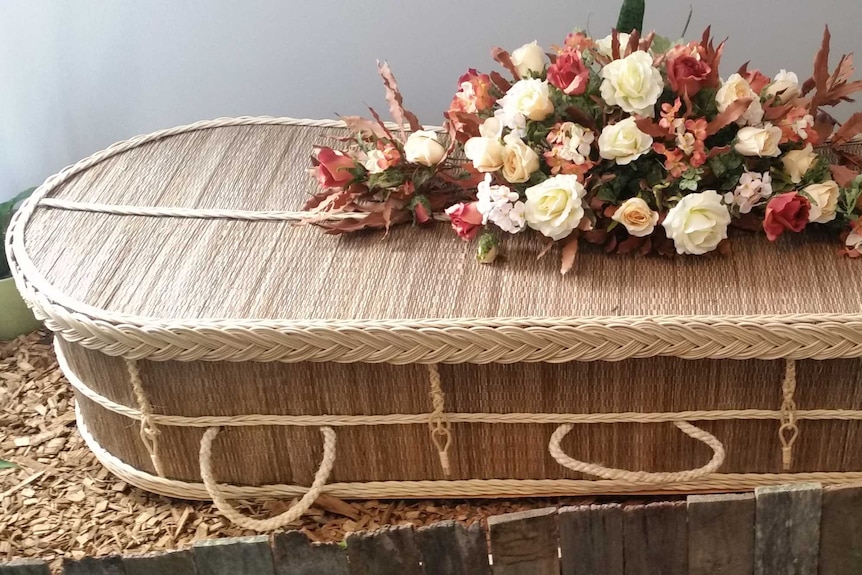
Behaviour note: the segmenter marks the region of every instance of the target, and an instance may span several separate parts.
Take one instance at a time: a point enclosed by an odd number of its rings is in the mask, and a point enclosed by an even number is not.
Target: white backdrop
[[[495,43],[510,49],[535,39],[545,46],[561,41],[572,28],[588,26],[594,35],[604,35],[615,23],[619,3],[614,0],[375,0],[368,2],[341,0],[0,0],[0,200],[37,183],[66,165],[123,138],[200,119],[238,115],[278,115],[316,118],[363,112],[364,103],[386,110],[374,60],[389,59],[405,95],[405,103],[426,123],[440,124],[459,75],[468,67],[492,69],[489,50]],[[708,23],[719,37],[730,36],[721,73],[726,77],[747,59],[770,76],[783,67],[808,77],[824,24],[831,25],[834,55],[859,48],[862,0],[692,0],[694,13],[688,36],[697,38]],[[671,37],[680,34],[690,3],[682,0],[648,0],[645,27]],[[855,105],[846,105],[838,117],[847,117]]]

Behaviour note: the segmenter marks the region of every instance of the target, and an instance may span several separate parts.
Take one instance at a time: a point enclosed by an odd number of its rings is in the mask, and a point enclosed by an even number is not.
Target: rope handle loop
[[[323,438],[323,457],[310,488],[294,506],[277,516],[263,520],[248,517],[232,506],[222,494],[212,470],[212,445],[220,430],[220,427],[209,427],[202,437],[199,456],[202,481],[216,508],[229,520],[240,527],[259,532],[267,532],[284,527],[295,521],[309,509],[320,495],[327,482],[336,458],[336,435],[331,427],[320,427]]]
[[[658,484],[687,482],[704,477],[715,472],[724,462],[726,454],[723,444],[713,435],[687,422],[679,421],[673,424],[687,435],[708,445],[713,451],[713,456],[707,464],[699,468],[677,472],[662,472],[654,473],[642,471],[631,471],[607,467],[577,460],[564,453],[560,445],[562,440],[573,428],[575,424],[565,424],[558,427],[551,437],[549,444],[549,451],[553,458],[561,465],[571,470],[611,480],[620,480],[636,483]]]

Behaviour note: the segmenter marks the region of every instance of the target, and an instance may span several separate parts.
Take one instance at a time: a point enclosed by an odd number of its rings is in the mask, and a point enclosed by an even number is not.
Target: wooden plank
[[[480,523],[476,523],[467,528],[454,521],[444,521],[431,526],[420,528],[416,534],[416,540],[420,550],[425,575],[490,575],[489,556],[485,533]]]
[[[316,544],[310,541],[306,535],[298,531],[289,532],[276,534],[273,539],[273,554],[275,571],[275,575],[349,575],[346,550],[335,543]]]
[[[857,575],[862,573],[862,487],[837,487],[824,489],[822,495],[819,571],[820,575]]]
[[[752,575],[754,566],[754,544],[755,498],[753,493],[742,494],[690,495],[687,501],[689,553],[689,575]]]
[[[494,575],[560,575],[560,566],[558,552],[558,543],[559,537],[557,521],[557,512],[555,508],[546,508],[490,517],[488,521]]]
[[[196,575],[197,572],[192,551],[188,550],[183,550],[127,556],[122,559],[126,575]]]
[[[350,534],[346,539],[349,568],[350,575],[422,575],[423,571],[420,565],[420,554],[415,538],[412,526],[389,527],[367,533],[362,532]]]
[[[820,484],[798,484],[785,486],[763,487],[755,489],[756,503],[755,554],[755,575],[817,575],[819,547],[822,490]]]
[[[62,572],[65,575],[125,575],[125,571],[122,562],[122,558],[115,555],[98,558],[84,558],[80,560],[74,560],[65,558],[62,563],[63,567]]]
[[[559,509],[559,521],[562,575],[623,575],[623,542],[622,509],[618,504],[566,507]]]
[[[623,508],[624,575],[676,575],[688,573],[688,540],[686,502],[669,502],[653,503],[646,505],[635,505]]]
[[[232,538],[205,540],[196,542],[193,547],[194,561],[199,575],[274,575],[272,555],[267,535],[254,537]]]
[[[43,561],[30,559],[18,559],[0,564],[0,575],[50,575],[50,570],[47,564]]]

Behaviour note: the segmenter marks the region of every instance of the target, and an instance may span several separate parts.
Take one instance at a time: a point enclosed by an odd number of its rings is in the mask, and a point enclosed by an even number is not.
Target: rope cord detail
[[[143,388],[142,380],[137,362],[133,360],[125,360],[131,383],[140,411],[139,417],[140,423],[140,437],[149,454],[156,472],[160,476],[165,477],[163,464],[161,460],[159,439],[160,431],[154,421],[152,406]]]
[[[786,360],[785,375],[782,385],[783,401],[781,407],[781,424],[778,432],[782,447],[782,462],[784,470],[790,470],[793,462],[793,446],[799,435],[797,423],[799,416],[794,396],[797,384],[796,373],[796,363],[792,360]]]
[[[445,398],[442,388],[438,365],[429,363],[428,368],[431,391],[430,392],[433,410],[429,419],[429,425],[432,441],[437,448],[442,469],[446,476],[451,475],[451,466],[448,452],[452,442],[451,423],[445,415]]]

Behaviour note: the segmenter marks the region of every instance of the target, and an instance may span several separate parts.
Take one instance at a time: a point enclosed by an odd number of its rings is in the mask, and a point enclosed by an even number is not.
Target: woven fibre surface
[[[660,258],[609,256],[589,247],[583,248],[574,273],[560,277],[556,253],[537,261],[540,241],[533,233],[504,238],[505,263],[485,267],[474,262],[474,245],[461,241],[443,223],[420,231],[405,226],[389,232],[333,237],[316,228],[288,223],[122,216],[39,208],[26,229],[26,250],[49,283],[73,299],[111,312],[165,319],[233,318],[238,319],[355,320],[672,315],[757,315],[859,313],[862,308],[862,277],[858,263],[838,257],[835,237],[808,233],[770,243],[761,236],[741,234],[733,240],[733,256]],[[172,136],[126,151],[76,175],[50,195],[56,199],[113,204],[249,210],[298,210],[316,185],[307,172],[311,148],[345,132],[334,128],[287,126],[239,126],[201,130]]]
[[[658,357],[614,362],[526,363],[511,365],[440,365],[448,413],[590,413],[741,409],[778,409],[784,365],[782,361],[687,360]],[[260,414],[319,415],[361,415],[427,412],[431,410],[425,366],[313,363],[141,362],[142,382],[156,413],[190,416]],[[221,481],[246,485],[281,483],[310,484],[323,450],[318,427],[256,426],[224,429],[218,438],[214,464]],[[453,479],[549,479],[582,477],[558,465],[548,454],[547,443],[557,425],[455,423],[452,448]],[[425,424],[337,427],[338,453],[330,481],[445,479]],[[700,467],[710,459],[710,449],[686,437],[670,424],[580,424],[563,440],[563,449],[579,459],[634,470],[671,471]],[[794,471],[858,471],[862,466],[862,421],[802,421],[794,452]],[[721,472],[782,472],[777,420],[698,421],[697,425],[719,437],[729,454]],[[799,409],[862,409],[862,372],[859,360],[798,361],[797,405]],[[89,429],[106,450],[137,468],[153,473],[149,456],[140,441],[137,425],[126,417],[110,412],[79,395],[78,400]],[[123,361],[73,344],[62,344],[71,369],[95,391],[119,403],[136,406]],[[203,429],[161,426],[160,444],[168,478],[199,481],[197,455]]]

